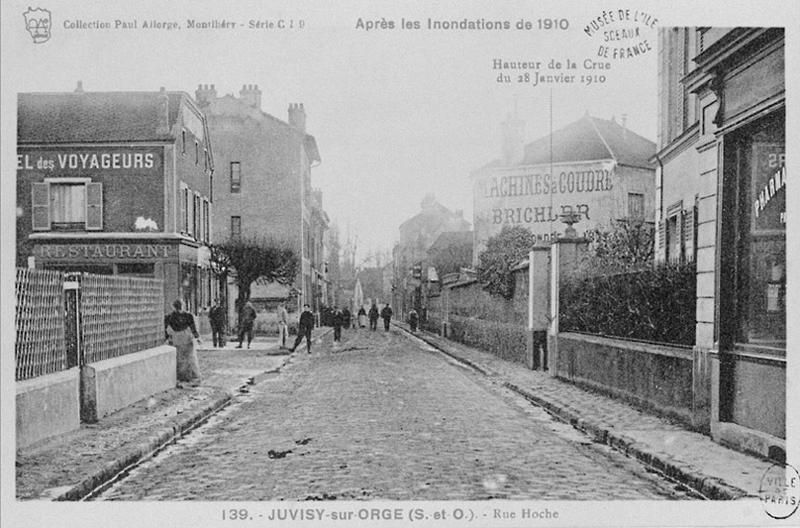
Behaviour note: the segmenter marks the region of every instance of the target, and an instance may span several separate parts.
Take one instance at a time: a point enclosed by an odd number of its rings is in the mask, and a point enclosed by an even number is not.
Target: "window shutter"
[[[696,229],[696,205],[682,212],[683,214],[683,240],[686,261],[693,261],[696,249],[695,245]]]
[[[49,183],[32,183],[32,230],[50,230],[50,208]]]
[[[94,182],[90,182],[86,184],[86,230],[103,230],[103,203],[102,183]]]
[[[666,258],[666,220],[659,220],[657,226],[656,240],[657,244],[656,253],[656,261],[663,262]]]

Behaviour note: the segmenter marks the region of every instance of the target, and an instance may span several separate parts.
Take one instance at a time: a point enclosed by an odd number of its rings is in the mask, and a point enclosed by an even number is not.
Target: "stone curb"
[[[102,469],[84,479],[79,483],[52,500],[57,501],[79,501],[87,497],[97,488],[106,484],[122,472],[146,458],[181,437],[197,425],[229,404],[235,392],[242,392],[242,388],[261,382],[271,374],[278,372],[287,365],[297,353],[288,355],[287,361],[280,366],[255,375],[232,392],[221,388],[222,393],[215,397],[206,405],[196,412],[182,416],[176,423],[164,428],[163,430],[103,467]],[[333,329],[326,329],[313,339],[314,344],[318,342]]]
[[[99,487],[107,483],[124,470],[138,463],[155,452],[176,440],[198,424],[227,405],[232,400],[232,395],[226,391],[218,395],[196,412],[182,416],[177,423],[172,424],[108,464],[96,473],[85,478],[80,483],[53,499],[55,501],[78,501],[84,499]]]
[[[612,431],[601,423],[580,416],[578,412],[562,404],[535,394],[504,379],[503,386],[515,392],[532,403],[543,408],[551,414],[591,437],[597,442],[605,444],[620,452],[633,457],[662,473],[668,477],[690,488],[711,500],[732,500],[748,497],[747,492],[728,484],[721,479],[709,476],[682,462],[674,459],[665,453],[654,452],[649,447],[636,442],[630,438]],[[488,376],[498,376],[487,368],[480,366],[474,362],[442,348],[441,344],[421,332],[413,334],[438,350]],[[396,325],[407,333],[411,333],[403,327]]]

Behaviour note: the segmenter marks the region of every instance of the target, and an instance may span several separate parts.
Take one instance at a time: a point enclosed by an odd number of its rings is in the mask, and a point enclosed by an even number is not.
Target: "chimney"
[[[627,140],[627,114],[623,113],[622,115],[621,113],[621,125],[623,129],[623,140]]]
[[[203,107],[209,105],[217,96],[217,94],[214,83],[210,85],[206,84],[198,85],[195,95],[195,99],[199,106]]]
[[[306,114],[302,103],[291,103],[288,109],[288,124],[301,132],[305,133],[306,129]]]
[[[250,84],[248,85],[243,85],[240,91],[240,96],[241,100],[247,104],[247,105],[260,110],[261,108],[261,97],[262,93],[258,86],[254,84]]]
[[[509,114],[506,120],[501,124],[502,136],[502,152],[504,164],[508,166],[518,165],[522,162],[524,155],[524,121],[512,116]]]
[[[82,81],[78,80],[80,81],[77,81],[77,85],[75,91],[75,93],[82,93],[84,92],[82,84]]]
[[[159,91],[158,102],[157,101],[158,109],[157,113],[158,117],[158,124],[155,132],[160,135],[164,135],[169,134],[170,130],[169,123],[169,99],[166,91],[164,87],[161,87]]]

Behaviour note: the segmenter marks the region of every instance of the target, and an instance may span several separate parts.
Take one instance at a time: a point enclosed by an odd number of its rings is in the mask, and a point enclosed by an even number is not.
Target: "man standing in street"
[[[240,312],[239,321],[239,333],[238,337],[239,343],[236,348],[242,348],[242,345],[245,335],[247,336],[247,347],[249,350],[253,337],[253,327],[256,316],[256,312],[252,304],[248,301],[244,306]]]
[[[412,332],[416,332],[419,321],[419,316],[415,309],[412,308],[408,314],[408,321]]]
[[[334,307],[332,318],[332,324],[334,331],[334,342],[336,343],[340,342],[341,338],[342,327],[345,319],[344,314],[342,310],[338,309],[338,307]]]
[[[225,345],[225,338],[226,314],[224,309],[221,305],[219,299],[217,298],[209,312],[209,320],[212,331],[212,341],[215,348],[223,348]]]
[[[279,335],[279,348],[282,349],[288,348],[286,343],[288,334],[288,313],[285,306],[285,301],[278,304],[277,313],[277,319]]]
[[[375,305],[374,301],[369,311],[369,316],[370,330],[375,331],[377,327],[377,321],[379,317],[379,311],[376,304]]]
[[[390,323],[393,312],[388,302],[384,307],[381,312],[381,316],[384,322],[384,329],[388,332],[390,327]]]
[[[308,354],[311,354],[311,335],[314,325],[314,317],[308,304],[304,304],[302,312],[299,319],[298,330],[298,334],[294,344],[289,350],[293,352],[305,336]]]

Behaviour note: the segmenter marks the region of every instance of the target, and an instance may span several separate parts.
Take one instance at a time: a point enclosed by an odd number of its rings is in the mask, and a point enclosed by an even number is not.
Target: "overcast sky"
[[[469,172],[500,155],[500,122],[515,107],[525,123],[528,142],[548,133],[550,88],[525,84],[498,84],[492,60],[576,61],[580,76],[584,60],[596,58],[603,36],[588,37],[581,29],[602,12],[552,3],[508,2],[499,7],[473,2],[408,2],[401,8],[375,2],[351,3],[347,9],[321,9],[299,2],[272,2],[269,8],[258,2],[237,2],[234,7],[221,7],[205,2],[163,4],[126,2],[78,5],[52,0],[46,4],[53,14],[53,35],[48,43],[33,46],[25,32],[21,15],[29,4],[17,2],[20,20],[2,35],[16,46],[12,59],[19,69],[13,80],[14,91],[69,91],[81,80],[86,91],[180,89],[192,94],[199,83],[215,83],[219,94],[237,93],[243,84],[258,84],[263,92],[263,110],[285,120],[287,107],[292,101],[305,103],[308,131],[316,137],[323,163],[312,172],[313,185],[324,190],[324,206],[333,221],[359,239],[359,250],[389,248],[398,236],[398,224],[418,212],[424,194],[432,193],[450,209],[464,209],[467,220],[473,220]],[[555,129],[581,117],[586,112],[605,119],[626,114],[629,128],[655,141],[657,109],[656,70],[656,32],[635,24],[615,24],[612,28],[640,28],[640,40],[648,40],[652,51],[625,61],[615,60],[602,85],[561,84],[553,89],[553,124]],[[272,30],[80,31],[63,29],[65,20],[108,21],[134,19],[141,25],[147,20],[175,20],[185,27],[187,18],[236,20],[304,20],[304,30]],[[513,26],[518,20],[556,17],[568,21],[569,30],[433,31],[425,29],[428,17],[438,20],[509,20]],[[422,30],[357,30],[357,20],[379,20],[383,17],[399,25],[402,17],[422,22]],[[666,22],[675,13],[656,8],[657,17]]]

